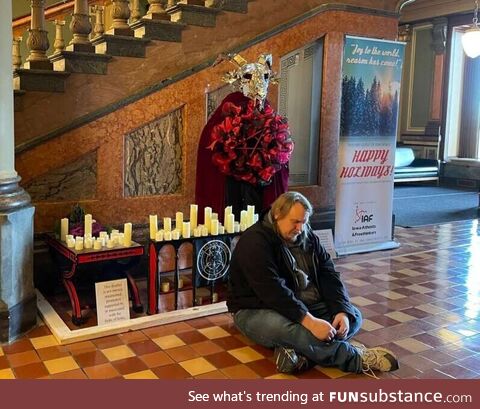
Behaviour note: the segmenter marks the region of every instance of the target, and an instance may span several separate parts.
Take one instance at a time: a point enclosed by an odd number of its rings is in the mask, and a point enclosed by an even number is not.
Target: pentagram
[[[222,277],[227,273],[229,266],[231,255],[230,249],[223,241],[217,240],[211,240],[202,246],[197,255],[197,270],[200,275],[207,280],[213,281]]]

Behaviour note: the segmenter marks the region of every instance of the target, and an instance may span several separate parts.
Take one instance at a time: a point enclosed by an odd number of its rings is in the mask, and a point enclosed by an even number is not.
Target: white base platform
[[[143,329],[155,326],[176,322],[227,312],[226,301],[208,305],[161,313],[153,315],[149,315],[124,321],[106,325],[72,330],[68,327],[41,293],[37,289],[37,306],[41,317],[59,343],[63,345],[102,337],[130,331]]]

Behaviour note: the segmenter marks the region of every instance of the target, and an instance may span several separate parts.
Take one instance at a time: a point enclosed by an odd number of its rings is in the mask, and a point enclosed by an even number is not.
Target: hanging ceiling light
[[[463,48],[465,52],[468,57],[473,58],[480,56],[480,27],[478,21],[478,11],[479,9],[478,0],[475,0],[475,7],[474,14],[473,23],[472,27],[466,30],[462,37],[462,42]]]

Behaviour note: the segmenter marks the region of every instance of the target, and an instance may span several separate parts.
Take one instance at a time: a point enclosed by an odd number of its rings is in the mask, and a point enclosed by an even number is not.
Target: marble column
[[[33,217],[34,209],[30,203],[30,197],[19,185],[20,178],[14,168],[14,105],[12,79],[12,33],[11,29],[12,13],[12,2],[6,1],[0,14],[0,107],[0,147],[0,296],[0,343],[11,341],[36,324],[36,299],[33,284]]]

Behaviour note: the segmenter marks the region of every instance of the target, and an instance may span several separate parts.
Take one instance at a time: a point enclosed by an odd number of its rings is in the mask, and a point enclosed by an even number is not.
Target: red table
[[[61,267],[59,262],[57,264],[61,269],[62,280],[68,294],[72,308],[72,322],[76,325],[81,325],[84,321],[81,312],[81,307],[74,281],[78,266],[89,263],[97,263],[105,261],[111,261],[129,258],[139,258],[144,254],[144,250],[143,246],[135,242],[129,247],[118,246],[111,249],[103,248],[100,250],[86,249],[78,251],[72,248],[68,248],[66,243],[60,241],[48,234],[43,237],[45,241],[55,255],[60,256],[66,260],[65,267]],[[132,300],[133,308],[135,312],[143,312],[143,307],[140,300],[138,288],[134,279],[126,269],[124,272],[127,279],[129,289]]]

